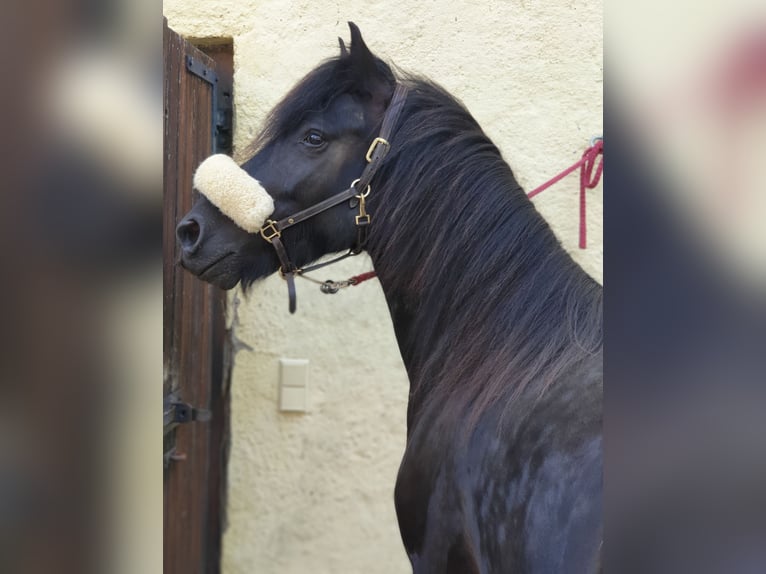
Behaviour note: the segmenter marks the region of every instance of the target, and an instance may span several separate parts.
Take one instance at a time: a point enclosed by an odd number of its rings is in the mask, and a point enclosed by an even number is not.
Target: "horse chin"
[[[213,264],[205,268],[200,272],[195,273],[199,279],[225,290],[229,290],[235,287],[240,281],[240,274],[238,266],[231,255],[227,255],[222,258]]]
[[[201,279],[218,287],[224,290],[229,290],[234,288],[239,283],[240,279],[236,274],[230,274],[225,274],[217,275],[210,277],[200,277]]]
[[[227,268],[216,268],[214,267],[207,270],[198,276],[200,279],[224,290],[229,290],[235,287],[240,282],[240,276],[238,270]]]

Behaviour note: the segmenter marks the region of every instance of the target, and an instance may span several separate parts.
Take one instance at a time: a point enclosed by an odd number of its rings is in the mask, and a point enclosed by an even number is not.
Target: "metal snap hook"
[[[340,287],[337,283],[332,280],[327,280],[319,286],[322,293],[327,294],[334,294],[339,291]]]

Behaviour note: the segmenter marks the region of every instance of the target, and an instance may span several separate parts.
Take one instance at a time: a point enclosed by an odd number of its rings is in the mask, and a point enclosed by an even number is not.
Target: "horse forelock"
[[[247,155],[252,156],[276,139],[293,132],[311,115],[325,112],[341,95],[358,93],[360,79],[356,76],[349,58],[341,56],[328,59],[305,75],[282,99],[268,114],[258,135],[248,148]],[[393,84],[394,76],[389,66],[381,59],[375,58],[377,72],[380,77]]]

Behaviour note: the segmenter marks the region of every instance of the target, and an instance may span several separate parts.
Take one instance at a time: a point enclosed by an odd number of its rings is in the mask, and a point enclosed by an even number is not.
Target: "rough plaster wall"
[[[232,432],[228,515],[229,527],[224,540],[224,571],[228,573],[410,572],[399,536],[392,500],[393,485],[405,439],[405,417],[408,386],[381,290],[373,281],[328,298],[313,285],[299,281],[298,314],[288,315],[285,286],[274,276],[260,283],[241,307],[237,336],[256,351],[238,353],[233,377]],[[337,35],[348,39],[347,19],[357,22],[371,50],[402,68],[426,74],[460,98],[498,145],[523,186],[529,190],[578,159],[591,136],[602,133],[602,6],[600,2],[452,2],[402,1],[389,3],[215,0],[166,0],[164,11],[173,29],[192,38],[233,37],[235,54],[235,146],[239,155],[256,133],[265,114],[294,83],[321,60],[337,53]],[[601,188],[588,193],[588,251],[578,250],[578,178],[573,175],[534,200],[563,243],[590,274],[601,280],[602,251],[601,234],[602,204]],[[278,357],[310,359],[309,413],[281,415],[277,409]],[[319,277],[340,279],[370,269],[369,260],[358,258],[319,273]]]

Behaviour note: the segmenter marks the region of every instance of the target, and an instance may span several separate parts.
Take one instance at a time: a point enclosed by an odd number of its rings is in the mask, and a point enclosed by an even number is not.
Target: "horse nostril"
[[[200,240],[201,234],[201,228],[198,222],[192,218],[181,221],[177,227],[176,234],[181,246],[185,252],[191,251],[196,247]]]

